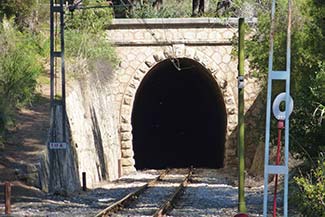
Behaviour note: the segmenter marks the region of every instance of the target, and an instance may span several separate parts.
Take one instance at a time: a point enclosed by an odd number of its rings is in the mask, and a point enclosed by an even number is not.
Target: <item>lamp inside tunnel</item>
[[[149,71],[142,81],[137,91],[133,105],[132,118],[133,148],[135,153],[136,169],[143,169],[183,168],[191,166],[198,168],[219,168],[223,167],[224,160],[225,140],[227,118],[224,100],[218,84],[205,67],[193,60],[185,58],[180,59],[170,59],[160,62]]]

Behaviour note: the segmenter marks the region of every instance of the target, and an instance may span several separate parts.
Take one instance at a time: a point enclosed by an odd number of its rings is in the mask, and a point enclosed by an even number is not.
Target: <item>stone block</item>
[[[131,112],[131,107],[127,105],[122,105],[121,109],[121,113],[124,114],[130,114]]]
[[[153,36],[154,34],[150,32],[146,31],[144,34],[144,39],[147,40],[153,40],[154,39]]]
[[[139,80],[133,79],[132,79],[129,84],[130,85],[132,85],[137,88],[139,86],[140,82]]]
[[[129,78],[129,76],[125,74],[126,75],[119,76],[118,80],[122,83],[124,83],[128,82]]]
[[[224,32],[223,32],[222,36],[223,34],[223,39],[225,40],[229,39],[228,40],[232,39],[232,38],[234,34],[232,31],[228,30],[227,30]]]
[[[212,57],[212,60],[218,64],[222,63],[221,62],[221,57],[220,53],[216,52]]]
[[[185,55],[185,56],[189,58],[193,58],[194,57],[196,52],[195,49],[187,47],[186,46]]]
[[[236,110],[235,108],[228,108],[227,111],[227,113],[231,115],[235,114]]]
[[[121,124],[120,130],[122,131],[120,132],[131,132],[132,130],[132,125],[130,124]]]
[[[184,33],[184,38],[187,40],[191,40],[195,39],[195,35],[196,36],[194,32],[189,31]]]
[[[143,31],[139,30],[141,31],[137,31],[134,35],[134,38],[137,40],[143,39],[144,38]]]
[[[134,96],[136,91],[134,87],[130,85],[129,86],[129,87],[126,92],[125,95],[128,96],[133,97]]]
[[[137,56],[135,60],[134,58],[134,60],[129,62],[129,66],[130,66],[127,71],[127,74],[128,72],[131,76],[137,68],[138,68],[141,63],[137,58]],[[129,69],[131,68],[132,70]]]
[[[204,49],[202,51],[205,55],[211,58],[211,56],[215,53],[215,49],[212,48],[207,46],[204,46]]]
[[[228,63],[231,61],[231,57],[230,54],[224,54],[222,58],[222,60],[224,63]]]
[[[123,171],[123,175],[128,175],[132,173],[136,172],[136,170],[134,166],[123,166],[122,171]]]
[[[127,57],[128,62],[132,61],[136,59],[136,57],[133,53],[129,53],[128,52]]]
[[[133,41],[133,36],[132,32],[126,31],[128,32],[124,32],[124,41]]]
[[[131,141],[132,139],[132,133],[130,132],[123,132],[125,133],[121,133],[121,140],[124,141]]]
[[[234,105],[234,101],[233,98],[229,97],[227,98],[225,98],[225,103],[228,105]]]
[[[120,114],[121,118],[121,122],[124,123],[129,123],[130,119],[128,114]]]
[[[149,68],[153,66],[154,65],[154,61],[150,60],[146,60],[145,63]]]
[[[124,105],[131,105],[132,103],[132,98],[128,96],[125,96],[123,102]]]
[[[204,67],[208,67],[206,66],[210,65],[210,61],[208,57],[204,56],[203,58],[202,56],[201,63]]]
[[[171,47],[173,47],[174,55],[175,53],[176,57],[183,57],[185,54],[185,45],[183,44],[175,44]]]
[[[213,31],[209,33],[209,38],[208,36],[209,40],[211,40],[215,41],[219,38],[217,37],[221,37],[217,35],[219,34],[215,31]]]
[[[149,69],[147,65],[148,64],[143,64],[139,67],[139,71],[143,73],[147,73]]]
[[[138,72],[137,70],[133,77],[134,79],[140,81],[143,77],[143,73],[138,70]]]
[[[132,141],[122,141],[121,144],[121,148],[124,149],[131,149],[132,147]]]
[[[156,62],[160,62],[160,61],[164,60],[164,58],[163,54],[157,53],[159,54],[154,54],[153,57],[154,58]]]
[[[165,51],[164,49],[164,53],[163,51],[165,58],[173,58],[174,56],[173,51],[170,49],[166,49]]]
[[[125,158],[133,158],[134,154],[133,150],[131,149],[122,149],[122,157]]]
[[[135,160],[132,158],[122,158],[121,161],[121,163],[123,167],[126,166],[128,167],[136,165],[135,164]]]
[[[225,89],[227,86],[228,82],[225,80],[221,80],[219,83],[219,87],[223,89]]]
[[[126,69],[128,67],[128,63],[126,61],[122,61],[119,63],[119,67],[123,69]]]
[[[197,35],[198,40],[202,40],[203,41],[207,39],[208,37],[208,33],[205,31],[200,31]]]

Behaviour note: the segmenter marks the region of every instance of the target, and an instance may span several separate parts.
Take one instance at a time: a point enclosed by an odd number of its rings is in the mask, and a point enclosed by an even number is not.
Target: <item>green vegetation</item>
[[[23,106],[31,102],[33,98],[36,85],[36,81],[37,77],[43,70],[40,60],[40,47],[38,46],[36,38],[31,34],[18,31],[12,20],[3,19],[2,23],[0,25],[0,132],[2,137],[7,126],[13,123],[13,115],[16,108]]]
[[[114,67],[118,61],[114,49],[111,44],[106,40],[105,29],[111,22],[113,13],[111,8],[105,8],[99,8],[83,10],[78,10],[67,14],[66,19],[65,44],[67,61],[68,61],[68,65],[67,69],[68,75],[73,78],[80,78],[81,75],[90,71],[96,71],[98,66],[104,67]],[[98,1],[98,3],[105,3],[105,1]],[[69,65],[74,67],[69,67]]]
[[[106,60],[114,64],[117,60],[114,50],[110,43],[105,39],[105,29],[110,23],[112,19],[112,9],[107,8],[95,9],[90,9],[78,11],[74,11],[73,14],[69,14],[66,17],[66,29],[65,33],[66,49],[66,54],[68,58],[75,58],[79,57],[88,59],[90,61],[96,59],[101,59]]]
[[[164,6],[159,9],[155,8],[152,4],[144,3],[146,4],[137,4],[131,9],[127,12],[127,17],[132,18],[165,18],[186,17],[191,17],[192,13],[192,9],[191,2],[189,1],[185,1],[176,0],[172,1],[168,1],[162,5]]]
[[[293,4],[292,51],[292,85],[291,89],[295,104],[295,108],[291,118],[291,143],[290,150],[298,157],[306,160],[308,164],[307,169],[294,179],[297,185],[297,190],[295,196],[297,206],[306,216],[324,216],[325,186],[325,132],[325,12],[325,4],[323,0],[295,0]],[[44,67],[44,58],[48,61],[49,53],[49,0],[0,0],[0,143],[4,141],[5,130],[14,123],[14,114],[17,108],[28,105],[32,102],[38,80],[44,82],[46,78]],[[111,22],[113,15],[112,8],[97,8],[70,12],[66,12],[66,29],[65,33],[67,66],[73,66],[70,72],[75,72],[96,70],[97,64],[105,63],[117,64],[117,59],[113,48],[105,39],[105,34],[104,30]],[[270,0],[233,0],[231,7],[217,11],[218,0],[210,0],[209,8],[201,16],[217,17],[240,16],[258,16],[258,24],[252,34],[251,40],[245,42],[247,58],[255,75],[265,81],[267,73],[270,27]],[[171,0],[158,7],[154,6],[151,1],[139,1],[135,6],[125,12],[125,16],[132,18],[159,18],[192,17],[192,1]],[[278,0],[276,25],[274,70],[281,70],[285,69],[286,28],[287,0]],[[96,4],[107,4],[106,0],[97,0]],[[83,1],[85,6],[96,1]],[[283,91],[283,85],[277,87],[278,92]]]
[[[292,82],[292,95],[295,101],[295,109],[292,116],[291,132],[293,136],[291,149],[299,153],[301,157],[311,156],[313,158],[317,158],[319,152],[323,150],[325,145],[325,140],[322,132],[324,132],[324,123],[316,119],[313,115],[316,108],[318,108],[316,114],[321,115],[320,111],[325,103],[324,90],[324,65],[325,55],[323,51],[325,47],[325,36],[324,23],[321,19],[325,11],[325,4],[310,0],[306,1],[296,1],[293,10],[292,45],[292,58],[291,72]],[[256,70],[256,75],[260,77],[265,78],[267,74],[268,53],[269,47],[270,19],[269,13],[265,11],[261,10],[258,17],[259,20],[257,33],[246,44],[246,48],[251,69]],[[286,48],[286,15],[287,11],[286,0],[278,1],[278,6],[274,47],[275,51],[274,66],[274,70],[281,70],[285,69],[286,58],[285,54]],[[278,88],[279,92],[283,87],[279,86]]]
[[[296,193],[296,196],[293,201],[299,205],[301,212],[307,216],[316,216],[325,217],[325,160],[324,156],[321,156],[317,163],[317,167],[311,170],[308,174],[304,176],[296,177],[294,179],[297,184],[299,189]]]
[[[134,1],[134,6],[129,8],[125,7],[123,13],[124,17],[133,18],[168,18],[189,17],[198,16],[197,14],[193,14],[192,8],[193,4],[196,0],[189,1],[177,0],[164,1],[160,7],[156,7],[156,6],[153,2],[157,1],[139,1]],[[199,16],[208,17],[224,17],[222,18],[231,17],[251,17],[256,15],[256,11],[258,8],[262,8],[266,7],[266,1],[260,1],[263,3],[258,3],[254,0],[232,0],[229,5],[224,4],[220,4],[224,0],[205,0],[204,12],[199,14]],[[120,7],[119,9],[115,9],[115,11],[121,10]],[[218,2],[220,5],[218,6]]]
[[[325,187],[324,184],[325,175],[324,171],[324,157],[319,157],[320,153],[325,153],[325,123],[324,119],[325,91],[325,66],[324,62],[325,58],[325,22],[324,24],[325,5],[324,1],[310,0],[299,0],[293,2],[293,13],[292,39],[291,50],[292,54],[291,73],[291,94],[294,98],[295,106],[294,111],[291,117],[291,143],[290,150],[298,157],[307,160],[308,165],[307,169],[312,168],[308,175],[303,175],[295,178],[299,190],[295,197],[297,198],[296,204],[303,214],[310,216],[324,216]],[[267,70],[270,28],[270,13],[269,7],[258,7],[258,20],[257,31],[247,44],[246,50],[251,69],[255,70],[255,75],[265,79],[267,75]],[[285,69],[286,58],[285,54],[286,48],[287,4],[287,0],[279,0],[277,3],[277,13],[274,48],[275,52],[273,65],[275,70],[281,70]],[[284,90],[282,84],[275,86],[279,92]],[[316,163],[318,166],[313,168]]]
[[[4,143],[6,130],[10,127],[14,125],[14,116],[17,110],[33,102],[37,82],[47,82],[48,75],[45,71],[45,66],[49,64],[49,0],[37,0],[17,1],[1,0],[0,7],[0,143]],[[113,48],[105,38],[104,29],[112,21],[112,10],[108,8],[98,8],[79,11],[72,13],[66,12],[66,56],[69,63],[79,63],[80,59],[84,60],[85,64],[82,70],[90,66],[92,70],[102,62],[101,67],[107,63],[112,65],[116,64],[117,59]],[[107,1],[97,1],[96,4],[106,2]]]
[[[6,17],[11,18],[15,18],[15,22],[21,29],[21,27],[25,27],[29,25],[29,23],[33,17],[32,14],[37,2],[38,1],[32,0],[26,0],[22,1],[12,0],[1,0],[0,3],[0,22],[6,15]]]

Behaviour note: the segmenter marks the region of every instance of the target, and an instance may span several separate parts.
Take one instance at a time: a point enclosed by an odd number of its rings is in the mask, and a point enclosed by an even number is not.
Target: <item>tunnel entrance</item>
[[[202,65],[195,61],[190,59],[182,58],[183,59],[166,60],[159,63],[152,69],[147,74],[142,81],[137,91],[134,102],[132,115],[133,139],[133,147],[135,155],[136,169],[146,169],[181,168],[191,166],[203,168],[218,168],[223,167],[224,157],[224,150],[227,118],[224,101],[220,90],[216,82],[209,73]]]

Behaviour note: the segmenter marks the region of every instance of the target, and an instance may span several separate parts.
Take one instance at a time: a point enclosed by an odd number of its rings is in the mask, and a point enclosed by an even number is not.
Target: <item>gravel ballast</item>
[[[118,180],[113,182],[103,183],[85,192],[80,192],[68,197],[41,194],[24,196],[19,194],[12,199],[12,216],[94,216],[102,210],[149,181],[157,177],[161,171],[157,170],[146,170],[139,171],[131,175],[122,177]],[[191,181],[179,197],[174,208],[167,216],[223,216],[230,217],[237,214],[238,201],[237,200],[238,190],[236,186],[237,178],[234,170],[218,169],[195,169]],[[158,182],[156,186],[148,189],[135,200],[130,203],[122,210],[112,216],[151,216],[160,205],[162,201],[168,197],[177,187],[184,178],[188,170],[184,169],[173,170],[162,180]],[[252,178],[247,177],[246,182],[245,195],[247,208],[249,216],[262,216],[263,204],[263,180],[256,181]],[[280,193],[278,202],[279,212],[278,216],[282,216],[282,196]],[[270,194],[269,199],[270,210],[273,198]],[[290,216],[300,216],[290,212]],[[1,203],[0,210],[3,210],[3,203]],[[15,191],[15,185],[12,190]]]

